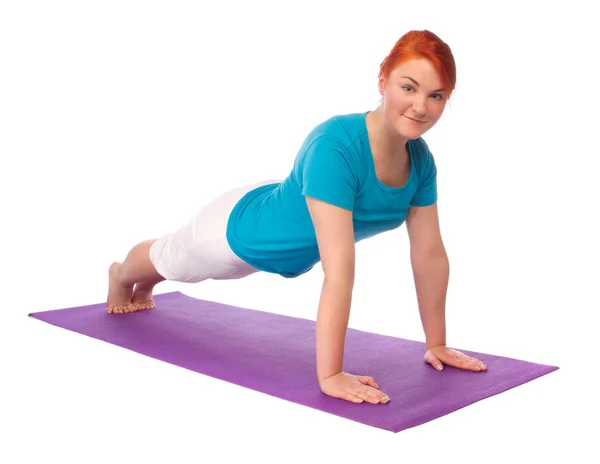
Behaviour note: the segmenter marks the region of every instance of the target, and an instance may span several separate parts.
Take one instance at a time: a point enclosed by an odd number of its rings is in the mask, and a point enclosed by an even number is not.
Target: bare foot
[[[107,301],[108,311],[110,313],[124,313],[135,312],[136,310],[131,301],[133,292],[133,287],[125,287],[119,282],[118,275],[118,270],[122,263],[114,262],[109,268],[109,289]]]
[[[154,308],[155,304],[152,298],[152,294],[154,285],[146,282],[142,282],[137,284],[136,285],[131,300],[135,310],[145,310]]]

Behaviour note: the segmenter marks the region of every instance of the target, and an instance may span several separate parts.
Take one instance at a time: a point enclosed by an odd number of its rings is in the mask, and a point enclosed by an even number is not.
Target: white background
[[[404,2],[400,1],[288,2],[158,2],[121,0],[97,2],[3,2],[0,11],[1,288],[1,329],[0,461],[13,463],[172,462],[461,462],[591,462],[597,458],[597,361],[599,249],[597,172],[598,38],[591,10],[581,2]],[[451,45],[458,67],[457,89],[440,123],[424,136],[437,160],[441,226],[452,269],[447,304],[449,346],[560,366],[561,370],[398,435],[241,388],[28,318],[27,313],[106,301],[108,264],[122,259],[133,244],[177,228],[214,196],[237,185],[288,175],[301,142],[312,127],[331,115],[376,109],[379,99],[376,80],[379,65],[401,35],[412,29],[430,29]],[[412,278],[405,226],[357,246],[358,271],[350,327],[423,341]],[[316,317],[322,273],[318,265],[310,274],[291,280],[260,274],[238,282],[162,283],[156,293],[179,290],[191,296],[311,319]]]

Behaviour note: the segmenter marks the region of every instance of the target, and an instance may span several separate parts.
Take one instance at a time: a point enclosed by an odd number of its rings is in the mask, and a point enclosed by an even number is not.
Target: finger
[[[379,390],[380,389],[364,388],[367,392],[372,398],[376,398],[379,402],[386,402],[390,400],[389,396]]]
[[[475,370],[476,364],[472,362],[475,359],[467,356],[457,350],[449,349],[445,353],[438,355],[444,363],[450,366],[458,368],[465,369]]]
[[[475,368],[483,369],[486,367],[484,363],[477,359],[463,354],[462,357],[465,363]]]
[[[426,362],[430,364],[437,370],[442,370],[443,368],[443,363],[435,356],[431,354],[430,354],[426,356]]]
[[[361,403],[364,401],[359,396],[346,392],[346,393],[342,395],[342,399],[355,403]]]
[[[460,367],[464,369],[475,371],[479,371],[484,369],[484,365],[478,360],[474,358],[466,356],[462,357],[460,357]]]
[[[390,397],[386,394],[382,392],[378,392],[380,395],[381,396],[380,401],[382,403],[386,403],[390,401],[391,400]]]
[[[474,370],[474,371],[479,369],[477,365],[477,364],[467,357],[455,356],[457,357],[453,357],[452,361],[447,362],[455,366],[455,367],[467,370]]]
[[[459,362],[463,364],[469,364],[469,363],[474,365],[477,361],[476,359],[461,352],[457,350],[450,350],[450,355],[456,359],[458,363]]]
[[[428,359],[428,363],[432,365],[436,370],[441,371],[443,368],[443,363],[437,358],[433,358],[429,360]]]
[[[478,368],[478,370],[486,370],[487,368],[487,366],[481,361],[477,359],[473,358],[470,359],[473,361],[471,361],[474,366]]]
[[[376,404],[380,402],[380,397],[377,395],[366,389],[362,389],[355,392],[354,395],[357,396],[365,401],[370,402],[368,403]]]
[[[369,389],[370,394],[375,395],[379,400],[379,402],[386,403],[390,401],[390,397],[379,389],[379,387],[375,388],[377,389]]]
[[[478,365],[481,367],[486,367],[484,363],[481,361],[473,357],[467,355],[459,351],[453,350],[457,355],[473,364],[474,365]]]
[[[474,371],[486,370],[487,366],[483,363],[475,358],[468,356],[461,352],[457,350],[452,349],[448,349],[445,353],[439,355],[443,363],[453,367]],[[430,358],[435,358],[435,356],[431,355]]]
[[[355,394],[369,402],[376,404],[382,402],[384,403],[389,401],[391,399],[387,395],[380,391],[369,387],[367,387],[358,390]]]
[[[478,359],[471,357],[469,357],[475,365],[479,366],[481,369],[482,370],[486,370],[487,368],[487,366],[485,364],[485,363]]]
[[[348,396],[358,398],[362,403],[362,401],[366,401],[370,403],[373,403],[373,399],[366,391],[358,389],[354,389],[351,393],[347,393]]]
[[[379,386],[372,377],[366,376],[357,376],[357,377],[362,384],[367,385],[368,385],[374,388],[379,389]]]
[[[367,385],[368,385],[378,390],[379,390],[380,387],[379,386],[375,381],[373,378],[369,378]]]

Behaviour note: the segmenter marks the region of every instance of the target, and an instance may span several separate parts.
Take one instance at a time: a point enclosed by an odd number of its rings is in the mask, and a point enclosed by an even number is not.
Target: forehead
[[[414,79],[423,87],[427,87],[431,89],[437,89],[443,87],[441,79],[439,75],[429,60],[422,58],[417,59],[412,59],[401,64],[394,69],[391,74],[390,77],[395,80],[401,80],[403,76],[408,76]]]

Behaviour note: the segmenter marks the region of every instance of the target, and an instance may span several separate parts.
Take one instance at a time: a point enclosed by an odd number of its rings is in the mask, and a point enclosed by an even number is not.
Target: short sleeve
[[[438,200],[437,187],[437,169],[434,157],[426,145],[424,149],[419,155],[420,159],[419,180],[419,185],[415,194],[411,202],[411,206],[428,206],[434,204]]]
[[[357,176],[352,167],[351,154],[347,148],[340,143],[326,137],[320,136],[312,142],[302,157],[298,168],[301,180],[301,191],[303,195],[312,197],[345,209],[353,211],[358,185]]]

